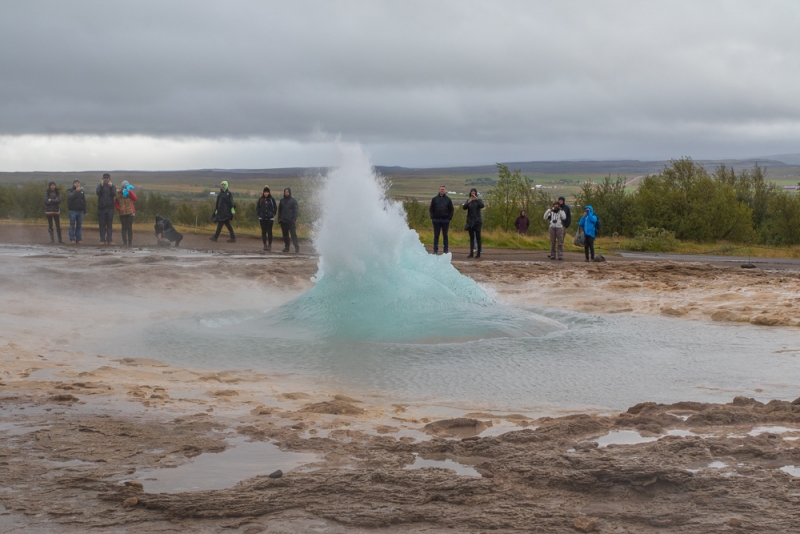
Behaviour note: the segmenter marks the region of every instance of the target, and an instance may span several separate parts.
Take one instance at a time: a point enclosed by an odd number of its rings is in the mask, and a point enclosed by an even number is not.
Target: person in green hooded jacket
[[[218,223],[215,235],[209,239],[216,242],[224,225],[228,230],[231,237],[226,242],[236,242],[235,235],[231,223],[235,215],[235,203],[229,189],[229,185],[227,181],[220,182],[220,191],[217,195],[215,212],[212,220]]]

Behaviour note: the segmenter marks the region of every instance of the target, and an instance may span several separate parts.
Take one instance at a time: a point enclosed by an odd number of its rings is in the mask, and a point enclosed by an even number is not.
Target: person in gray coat
[[[284,190],[283,198],[280,200],[278,208],[278,221],[281,226],[283,238],[285,245],[283,252],[290,252],[290,234],[291,240],[294,245],[295,253],[299,253],[299,249],[298,240],[296,232],[296,222],[299,215],[299,207],[297,201],[292,196],[291,189],[287,187]]]

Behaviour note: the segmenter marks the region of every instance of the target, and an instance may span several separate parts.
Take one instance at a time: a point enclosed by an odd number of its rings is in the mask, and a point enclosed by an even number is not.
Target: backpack
[[[601,222],[599,218],[600,217],[598,217],[595,224],[596,232],[599,232],[601,228]]]

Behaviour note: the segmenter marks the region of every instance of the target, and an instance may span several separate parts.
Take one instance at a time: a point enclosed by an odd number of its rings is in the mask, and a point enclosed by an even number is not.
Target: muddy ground
[[[423,405],[397,404],[389,397],[334,390],[300,376],[173,367],[149,357],[117,359],[73,348],[97,329],[124,328],[133,322],[173,317],[215,301],[231,307],[282,303],[310,286],[316,257],[245,256],[185,251],[5,247],[0,255],[0,485],[0,531],[5,532],[438,532],[791,532],[800,524],[800,481],[790,467],[800,465],[800,402],[787,400],[764,403],[739,396],[727,404],[677,403],[663,406],[645,402],[618,414],[574,414],[551,418],[509,413],[459,413],[443,419]],[[798,273],[754,271],[689,263],[628,262],[553,266],[549,262],[455,262],[458,269],[495,290],[501,300],[523,303],[526,294],[538,293],[541,305],[598,313],[661,313],[686,320],[744,321],[765,325],[798,325]],[[236,439],[314,455],[301,467],[270,479],[270,469],[226,489],[158,493],[149,491],[142,473],[168,471],[229,450]],[[440,467],[409,469],[417,458],[455,462],[472,469],[467,475]],[[602,446],[602,436],[631,436],[633,430],[648,442]]]

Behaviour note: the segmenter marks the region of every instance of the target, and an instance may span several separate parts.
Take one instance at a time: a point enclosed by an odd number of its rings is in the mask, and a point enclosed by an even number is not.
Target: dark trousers
[[[114,208],[108,209],[98,210],[98,218],[100,237],[100,242],[112,242],[112,225],[114,213]]]
[[[120,219],[123,244],[132,245],[132,224],[134,216],[132,213],[128,215],[120,215],[119,218]]]
[[[595,253],[594,248],[594,244],[595,238],[585,234],[585,243],[584,247],[586,260],[590,259],[590,252],[591,254],[591,259],[594,259]]]
[[[449,220],[433,219],[434,236],[433,249],[435,255],[438,251],[439,237],[441,232],[443,239],[443,249],[445,254],[448,253],[448,238]]]
[[[224,225],[230,233],[230,239],[235,239],[235,235],[230,220],[223,221],[217,221],[217,228],[214,237],[218,238],[221,232]]]
[[[285,245],[284,251],[289,251],[290,245],[290,234],[291,236],[291,241],[293,244],[296,252],[299,252],[298,239],[296,233],[296,223],[280,223],[282,230],[282,234]]]
[[[48,230],[51,238],[51,242],[54,242],[54,233],[53,228],[54,224],[57,234],[59,244],[62,242],[62,237],[60,225],[60,215],[56,214],[52,215],[46,215],[48,223]]]
[[[476,249],[476,244],[478,253],[482,252],[481,223],[468,229],[470,240],[470,252]]]
[[[271,246],[273,239],[273,232],[272,232],[274,220],[268,220],[260,219],[260,223],[262,232],[262,241],[264,245]]]

